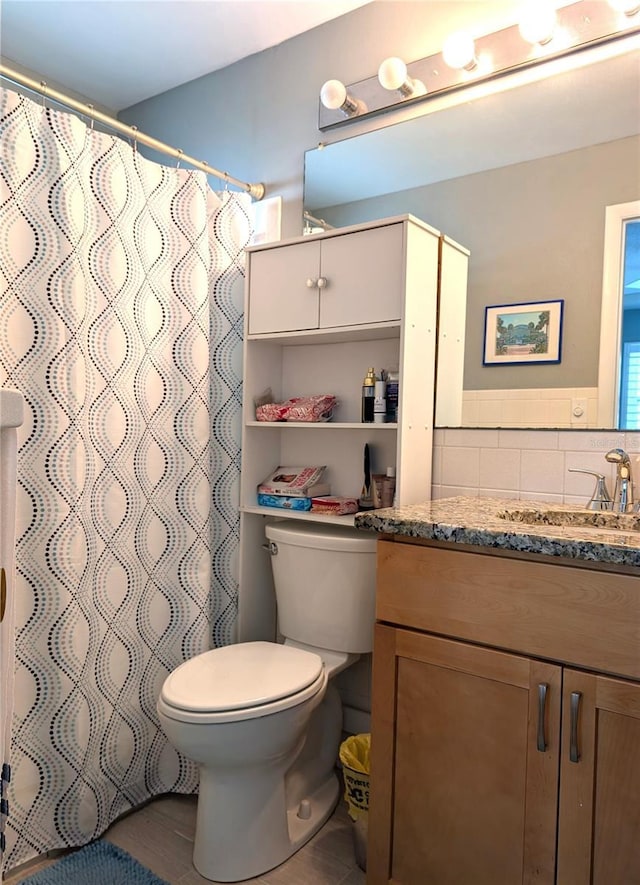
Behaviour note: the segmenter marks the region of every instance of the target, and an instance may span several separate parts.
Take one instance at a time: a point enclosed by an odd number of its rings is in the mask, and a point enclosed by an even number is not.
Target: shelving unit
[[[275,606],[268,554],[263,550],[265,521],[283,519],[350,525],[354,518],[279,510],[257,506],[257,486],[276,466],[326,465],[325,477],[334,495],[359,496],[364,482],[364,443],[369,443],[373,472],[383,473],[389,465],[396,467],[396,496],[399,504],[416,503],[430,498],[438,294],[445,284],[449,292],[466,284],[467,251],[426,224],[408,215],[249,249],[245,304],[244,391],[242,445],[239,639],[272,639],[275,634]],[[255,421],[255,400],[269,388],[275,403],[300,395],[333,394],[338,398],[332,421],[321,424]],[[399,418],[395,424],[364,424],[360,421],[362,380],[368,368],[399,370]]]

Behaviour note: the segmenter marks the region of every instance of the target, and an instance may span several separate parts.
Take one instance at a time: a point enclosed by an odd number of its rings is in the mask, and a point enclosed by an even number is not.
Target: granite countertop
[[[415,538],[438,540],[466,545],[490,547],[595,562],[610,563],[627,566],[640,566],[640,514],[626,514],[593,512],[574,506],[531,501],[474,497],[454,497],[415,505],[361,512],[354,517],[357,528]]]

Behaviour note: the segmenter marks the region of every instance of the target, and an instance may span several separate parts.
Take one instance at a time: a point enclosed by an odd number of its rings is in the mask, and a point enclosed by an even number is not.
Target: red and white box
[[[257,490],[259,494],[274,495],[283,495],[295,497],[312,497],[316,495],[327,495],[330,491],[329,484],[321,481],[326,466],[296,467],[279,466],[259,485]]]
[[[358,499],[353,497],[337,496],[317,496],[312,497],[311,508],[311,512],[339,515],[344,515],[356,513],[359,508]]]

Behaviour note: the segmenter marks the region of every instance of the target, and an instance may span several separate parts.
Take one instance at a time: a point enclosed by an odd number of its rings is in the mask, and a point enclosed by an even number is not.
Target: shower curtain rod
[[[256,200],[261,200],[265,194],[265,185],[261,183],[246,183],[231,176],[227,173],[216,169],[207,163],[188,156],[182,150],[171,147],[152,137],[138,131],[136,127],[125,124],[114,118],[94,109],[92,105],[82,103],[50,87],[43,81],[39,82],[0,62],[0,75],[78,112],[132,138],[135,142],[139,142],[153,149],[173,157],[209,174],[234,185],[247,192]]]

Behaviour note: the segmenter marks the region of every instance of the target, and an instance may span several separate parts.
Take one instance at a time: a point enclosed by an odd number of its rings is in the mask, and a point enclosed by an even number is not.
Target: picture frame
[[[564,299],[556,300],[486,306],[485,311],[483,365],[488,366],[524,364],[538,364],[560,363],[561,359]]]

